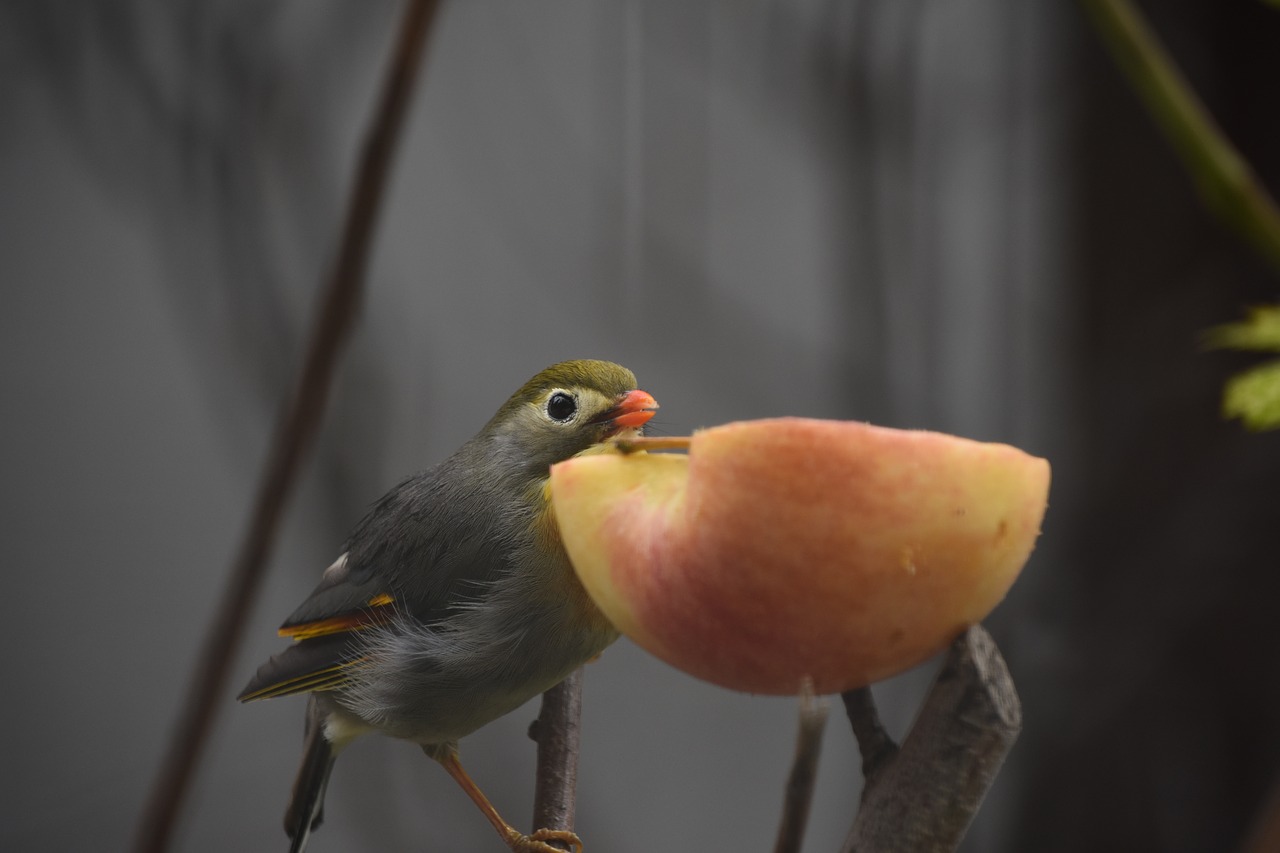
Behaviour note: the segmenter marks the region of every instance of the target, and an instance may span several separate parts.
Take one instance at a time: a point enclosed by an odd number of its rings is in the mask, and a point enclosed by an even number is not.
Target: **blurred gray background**
[[[1249,436],[1216,414],[1221,382],[1250,359],[1197,351],[1197,332],[1277,295],[1276,277],[1210,216],[1073,3],[1008,0],[809,0],[702,3],[446,1],[431,42],[383,212],[359,328],[344,361],[318,447],[293,503],[175,850],[284,850],[280,818],[300,749],[301,700],[237,706],[231,695],[279,644],[274,627],[313,584],[365,508],[404,474],[436,462],[471,434],[534,371],[564,357],[605,357],[629,365],[661,403],[660,432],[783,413],[868,420],[1015,443],[1054,462],[1053,500],[1039,549],[1008,599],[988,621],[1024,697],[1026,728],[969,836],[969,850],[1236,850],[1280,772],[1280,655],[1276,655],[1280,435]],[[0,608],[6,647],[0,850],[125,850],[246,519],[270,428],[295,369],[318,289],[331,263],[355,160],[401,7],[392,2],[5,2],[0,7],[0,394],[0,515],[8,570]],[[588,669],[578,829],[593,852],[770,850],[795,731],[795,702],[737,695],[689,679],[622,641]],[[409,745],[370,737],[342,755],[313,851],[497,850],[492,831],[442,771]],[[1255,0],[1148,2],[1154,23],[1226,129],[1271,187],[1280,187],[1280,134],[1275,103],[1280,14]],[[527,825],[532,801],[534,703],[464,741],[463,760],[505,815]],[[807,851],[834,851],[850,825],[860,783],[856,747],[837,705],[827,733]],[[928,666],[875,689],[892,731],[904,732],[932,675]]]

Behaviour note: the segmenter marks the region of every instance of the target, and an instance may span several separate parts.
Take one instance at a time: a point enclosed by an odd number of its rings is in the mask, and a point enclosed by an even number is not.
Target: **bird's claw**
[[[563,830],[539,829],[529,835],[517,834],[510,838],[510,846],[514,853],[566,853],[563,849],[554,846],[548,842],[557,841],[568,845],[572,853],[583,853],[584,846],[578,836],[571,831]]]

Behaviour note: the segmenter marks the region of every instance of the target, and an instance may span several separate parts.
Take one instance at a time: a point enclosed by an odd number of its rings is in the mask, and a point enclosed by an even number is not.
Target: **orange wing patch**
[[[357,631],[385,623],[391,618],[392,610],[388,607],[395,602],[392,596],[382,593],[371,598],[362,609],[349,612],[325,619],[281,627],[277,634],[300,641],[336,633]]]

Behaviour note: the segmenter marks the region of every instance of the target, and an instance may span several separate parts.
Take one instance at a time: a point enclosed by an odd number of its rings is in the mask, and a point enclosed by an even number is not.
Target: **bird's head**
[[[497,440],[501,446],[516,453],[524,464],[544,473],[551,465],[569,458],[622,433],[637,434],[659,406],[652,396],[636,387],[635,376],[624,367],[609,362],[596,360],[574,360],[552,365],[531,378],[500,408],[481,433]]]

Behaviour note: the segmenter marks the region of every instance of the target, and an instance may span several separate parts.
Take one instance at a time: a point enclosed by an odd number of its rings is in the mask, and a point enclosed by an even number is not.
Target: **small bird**
[[[578,581],[563,548],[548,497],[549,466],[574,456],[614,449],[608,439],[637,437],[658,406],[629,370],[605,361],[577,360],[551,365],[524,384],[477,434],[443,462],[400,483],[378,501],[350,535],[343,553],[323,574],[319,585],[279,628],[294,643],[261,666],[238,698],[241,702],[309,692],[303,759],[284,820],[293,853],[300,853],[322,817],[324,790],[338,753],[362,733],[377,732],[417,743],[459,783],[513,850],[522,853],[560,853],[549,841],[567,842],[579,851],[582,844],[572,832],[542,829],[525,836],[504,821],[459,764],[457,741],[554,685],[617,639],[617,632],[593,604]]]

